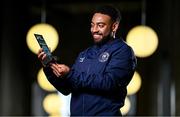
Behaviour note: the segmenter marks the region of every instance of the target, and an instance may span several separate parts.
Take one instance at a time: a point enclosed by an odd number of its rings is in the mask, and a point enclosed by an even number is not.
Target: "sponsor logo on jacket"
[[[85,58],[86,57],[81,57],[79,60],[79,62],[83,62]]]

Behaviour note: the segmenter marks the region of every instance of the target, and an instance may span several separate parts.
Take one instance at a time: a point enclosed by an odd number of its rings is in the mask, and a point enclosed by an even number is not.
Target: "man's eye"
[[[92,25],[91,23],[91,28],[94,27],[93,23]]]
[[[97,25],[101,28],[103,28],[105,26],[103,25]]]

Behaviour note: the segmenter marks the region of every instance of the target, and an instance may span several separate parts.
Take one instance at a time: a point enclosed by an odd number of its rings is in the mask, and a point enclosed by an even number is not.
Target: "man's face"
[[[99,13],[95,13],[92,18],[91,25],[91,32],[95,43],[99,43],[103,41],[102,40],[106,39],[111,33],[112,29],[112,24],[111,17],[107,15]]]

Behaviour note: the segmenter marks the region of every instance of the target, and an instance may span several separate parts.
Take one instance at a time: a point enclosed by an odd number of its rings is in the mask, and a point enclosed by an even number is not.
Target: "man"
[[[132,77],[134,73],[136,66],[136,59],[132,49],[120,38],[116,38],[116,32],[118,28],[121,18],[120,13],[117,9],[111,6],[103,6],[95,11],[92,18],[91,23],[91,31],[94,42],[93,46],[88,48],[79,54],[73,66],[70,69],[67,65],[55,63],[50,63],[48,67],[44,67],[44,71],[47,77],[51,84],[55,86],[58,91],[65,95],[71,94],[71,103],[70,108],[71,116],[117,116],[121,115],[120,108],[124,105],[124,101],[127,94],[126,88]],[[41,62],[46,58],[46,55],[41,48],[38,53],[38,57]]]

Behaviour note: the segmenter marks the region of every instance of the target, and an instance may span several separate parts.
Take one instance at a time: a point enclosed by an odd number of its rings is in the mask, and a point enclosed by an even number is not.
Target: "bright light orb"
[[[127,88],[127,95],[132,95],[138,92],[141,86],[141,82],[142,83],[140,74],[137,72],[135,72],[132,79],[128,85]]]
[[[52,93],[54,94],[49,94],[44,98],[43,103],[43,107],[46,112],[50,114],[48,115],[55,115],[53,116],[57,115],[55,116],[60,115],[61,115],[60,111],[59,110],[62,106],[62,104],[60,103],[62,103],[60,99],[58,94]]]
[[[120,110],[122,115],[126,115],[129,111],[131,107],[131,105],[130,101],[128,97],[126,97],[125,100],[125,104],[124,105]]]
[[[156,33],[151,27],[147,26],[139,25],[141,26],[137,26],[131,29],[127,35],[127,36],[126,40],[128,44],[132,47],[134,51],[136,56],[142,58],[147,57],[153,54],[156,50],[158,46],[158,37]]]
[[[55,49],[56,49],[59,42],[59,38],[58,33],[55,28],[51,25],[46,23],[39,23],[41,24],[37,24],[31,27],[27,34],[26,38],[26,42],[28,47],[33,53],[37,54],[39,49],[40,49],[40,45],[39,47],[37,40],[35,38],[34,33],[40,34],[43,35],[44,38],[47,44],[51,50],[52,53]]]
[[[48,81],[44,73],[42,68],[41,68],[38,73],[37,77],[37,81],[40,87],[44,90],[52,92],[52,91],[56,91],[56,90],[52,84]]]

